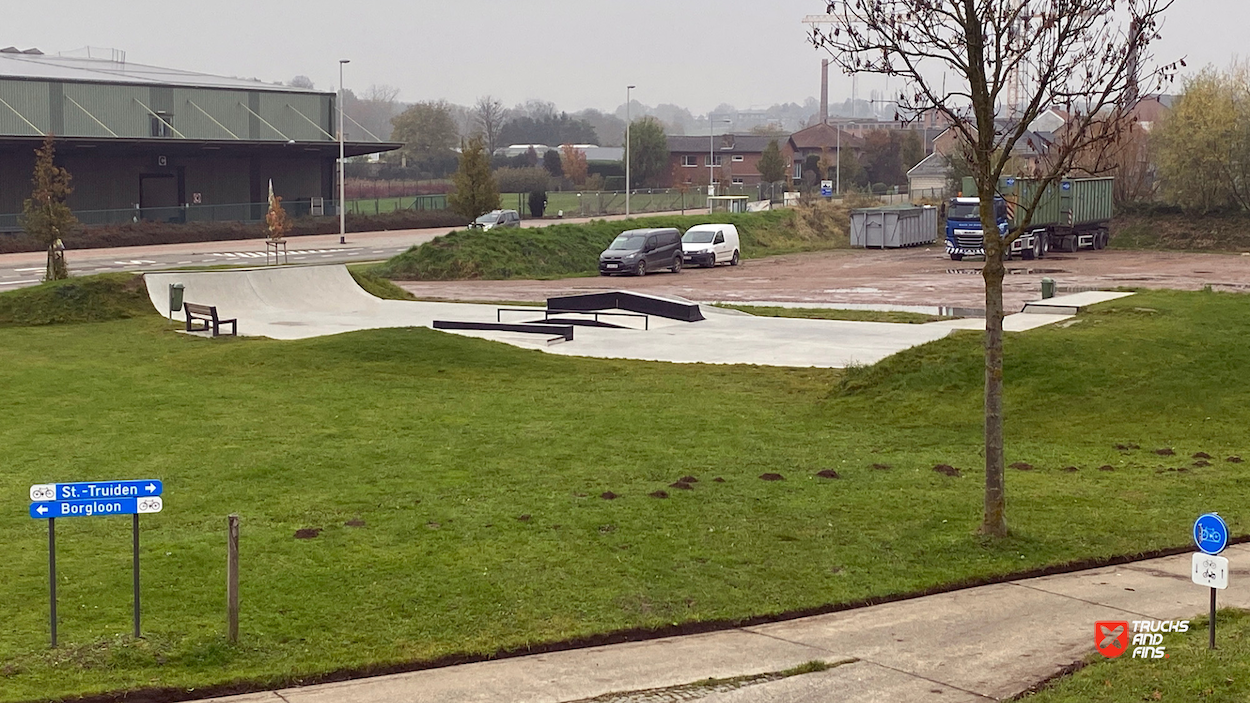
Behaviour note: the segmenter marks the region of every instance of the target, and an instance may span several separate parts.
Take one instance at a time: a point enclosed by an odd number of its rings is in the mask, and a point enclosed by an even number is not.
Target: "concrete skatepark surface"
[[[811,617],[695,635],[572,650],[217,699],[217,703],[555,703],[594,701],[598,703],[654,703],[695,700],[707,703],[960,703],[1000,701],[1020,694],[1095,650],[1095,621],[1190,619],[1205,613],[1207,590],[1190,582],[1190,553],[1162,558],[971,588]],[[692,687],[666,693],[664,689],[688,685],[710,677],[725,678],[781,671],[816,659],[837,665],[832,669],[720,692]],[[1250,584],[1244,577],[1219,594],[1221,607],[1250,607]],[[1224,554],[1238,567],[1250,560],[1250,544],[1231,546]],[[1114,661],[1115,667],[1140,665],[1126,655]]]
[[[945,337],[954,329],[977,329],[984,325],[980,319],[953,320],[922,325],[758,317],[704,305],[705,320],[693,324],[651,316],[644,331],[638,318],[614,318],[628,330],[577,326],[573,341],[551,346],[546,336],[502,331],[458,331],[453,332],[566,355],[692,363],[739,363],[784,366],[841,368],[851,364],[871,364],[904,349]],[[186,302],[216,306],[221,319],[238,318],[239,335],[300,339],[366,329],[401,327],[432,327],[435,320],[496,322],[498,305],[381,300],[360,288],[343,265],[325,266],[289,266],[252,269],[150,273],[145,275],[149,296],[157,310],[167,315],[169,284],[182,283]],[[1005,329],[1020,331],[1066,319],[1065,315],[1016,314],[1005,319]],[[541,308],[528,315],[515,311],[507,313],[507,323],[542,319]],[[181,311],[172,314],[174,319],[183,320]]]

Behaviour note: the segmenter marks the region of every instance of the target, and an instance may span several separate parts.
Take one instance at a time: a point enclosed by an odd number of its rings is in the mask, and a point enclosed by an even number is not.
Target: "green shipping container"
[[[1055,183],[1039,201],[1030,222],[1030,229],[1045,227],[1063,227],[1079,229],[1086,226],[1110,221],[1113,213],[1113,188],[1114,178],[1110,177],[1094,178],[1067,178]],[[1023,209],[1015,207],[1016,203],[1030,200],[1036,191],[1037,180],[1028,178],[1006,177],[999,182],[999,195],[1009,202],[1010,222],[1012,227],[1017,227],[1023,217]],[[976,187],[971,177],[964,177],[963,182],[963,192],[966,197],[976,197]]]

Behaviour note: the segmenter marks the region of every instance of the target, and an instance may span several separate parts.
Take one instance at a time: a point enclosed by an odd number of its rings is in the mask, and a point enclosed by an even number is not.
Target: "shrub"
[[[503,168],[495,171],[495,178],[500,193],[527,193],[542,190],[547,190],[550,178],[546,170],[540,167],[526,167],[524,168]]]
[[[547,200],[546,191],[530,191],[528,198],[528,204],[530,213],[533,217],[540,218],[544,215]]]

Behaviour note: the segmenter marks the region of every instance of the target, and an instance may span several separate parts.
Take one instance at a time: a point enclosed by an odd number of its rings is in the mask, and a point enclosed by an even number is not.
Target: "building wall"
[[[306,200],[315,197],[333,198],[334,160],[311,154],[306,156],[166,156],[163,166],[155,153],[103,155],[67,150],[59,153],[56,162],[71,173],[74,190],[67,202],[73,210],[110,210],[130,208],[141,202],[141,183],[148,178],[170,178],[180,201],[173,204],[228,205],[266,201],[269,181],[273,180],[275,193],[287,201]],[[28,152],[0,152],[0,214],[21,212],[23,199],[29,197],[34,161],[33,150]]]
[[[662,179],[662,187],[671,187],[676,184],[674,176],[684,176],[687,182],[707,183],[709,154],[705,151],[701,153],[683,152],[671,152],[667,171]],[[736,154],[726,151],[715,154],[722,158],[722,166],[714,169],[716,181],[723,181],[726,174],[723,166],[729,166],[729,178],[741,178],[744,185],[756,185],[762,181],[757,166],[762,154],[758,153],[742,153]],[[698,166],[686,167],[681,165],[684,156],[695,156]],[[734,155],[744,158],[739,163],[732,160]]]
[[[174,130],[169,139],[214,140],[253,140],[333,142],[335,131],[334,94],[247,90],[33,80],[0,79],[0,136],[34,136],[48,133],[68,137],[92,137],[153,138],[152,112],[168,114]]]

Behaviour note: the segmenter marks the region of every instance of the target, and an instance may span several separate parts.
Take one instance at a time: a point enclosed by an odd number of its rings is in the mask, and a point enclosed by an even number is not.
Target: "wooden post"
[[[228,518],[228,546],[227,569],[227,632],[228,642],[237,643],[239,630],[238,624],[239,608],[238,574],[239,518],[238,514],[230,514]]]

